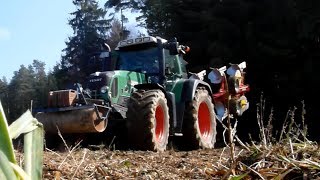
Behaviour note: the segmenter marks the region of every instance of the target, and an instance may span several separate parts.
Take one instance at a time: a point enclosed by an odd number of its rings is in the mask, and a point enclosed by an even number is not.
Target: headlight
[[[101,93],[106,93],[108,89],[108,87],[107,86],[103,86],[100,90]]]

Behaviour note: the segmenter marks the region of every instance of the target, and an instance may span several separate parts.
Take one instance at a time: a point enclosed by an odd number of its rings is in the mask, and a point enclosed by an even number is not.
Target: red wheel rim
[[[163,118],[165,118],[164,111],[161,105],[159,105],[156,109],[156,113],[155,115],[156,119],[156,123],[155,130],[156,140],[157,142],[161,142],[163,140],[164,132],[164,123],[165,119]]]
[[[199,107],[198,114],[198,123],[200,131],[201,137],[208,141],[211,137],[211,122],[210,111],[206,103],[204,102],[202,102]]]

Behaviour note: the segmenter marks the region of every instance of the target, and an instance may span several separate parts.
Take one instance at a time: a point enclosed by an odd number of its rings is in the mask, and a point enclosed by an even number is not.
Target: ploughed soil
[[[230,151],[230,147],[224,144],[221,140],[216,143],[216,148],[212,149],[186,150],[180,149],[179,139],[175,139],[169,142],[168,149],[164,152],[140,151],[135,151],[128,149],[125,145],[121,147],[112,139],[106,143],[92,143],[95,137],[86,143],[83,139],[79,140],[63,142],[67,137],[52,138],[50,143],[57,142],[54,150],[52,147],[45,147],[43,159],[43,179],[246,179],[304,179],[320,179],[320,147],[317,142],[310,141],[305,138],[299,138],[295,135],[291,136],[276,142],[270,141],[258,142],[240,143],[241,141],[235,142],[236,146],[233,155]],[[18,162],[23,165],[23,154],[18,151],[17,156]]]
[[[52,138],[50,144],[57,142],[55,147],[46,147],[44,152],[43,167],[43,179],[221,179],[223,176],[231,173],[228,167],[230,166],[230,153],[229,148],[225,148],[224,144],[216,143],[217,148],[213,149],[186,150],[182,149],[181,143],[178,138],[174,140],[170,139],[167,150],[163,152],[143,151],[135,151],[131,150],[125,145],[113,139],[109,139],[105,142],[93,141],[100,138],[94,136],[89,138],[89,141],[84,139],[72,141],[73,136],[69,137],[63,135],[63,138],[58,137]],[[236,153],[240,152],[241,148],[237,148]],[[63,143],[62,139],[68,142]]]
[[[137,151],[123,150],[109,150],[102,148],[103,149],[94,150],[86,148],[80,148],[62,152],[50,151],[48,150],[44,152],[44,158],[43,179],[221,179],[222,175],[227,173],[225,170],[221,171],[217,169],[226,169],[221,167],[223,163],[226,163],[225,158],[229,156],[228,152],[222,148],[210,150],[180,151],[170,150],[163,152]]]
[[[229,148],[223,148],[226,146],[216,143],[217,148],[213,149],[185,150],[178,149],[179,145],[171,143],[172,141],[179,142],[180,139],[170,140],[168,148],[165,152],[137,151],[130,150],[125,144],[115,142],[108,133],[103,137],[110,137],[104,142],[100,142],[101,138],[95,136],[84,138],[75,138],[72,136],[68,137],[65,135],[61,138],[56,136],[52,136],[47,143],[55,146],[45,148],[43,163],[43,179],[220,179],[225,175],[231,172],[226,167],[230,167],[230,155]],[[67,143],[62,143],[62,139],[67,141]]]
[[[309,141],[296,143],[289,142],[278,143],[271,145],[252,142],[251,145],[236,146],[233,156],[231,156],[230,148],[226,146],[213,149],[203,149],[188,151],[182,150],[178,150],[172,146],[166,152],[135,151],[122,149],[118,151],[115,147],[100,145],[91,145],[83,146],[79,143],[73,146],[66,145],[58,150],[45,149],[43,159],[43,179],[246,179],[285,179],[289,180],[294,179],[320,179],[320,147],[317,143]],[[23,153],[17,152],[18,163],[23,164]]]

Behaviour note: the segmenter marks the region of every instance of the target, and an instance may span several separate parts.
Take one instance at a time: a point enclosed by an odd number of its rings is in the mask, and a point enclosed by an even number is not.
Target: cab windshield
[[[159,73],[159,55],[158,48],[156,47],[151,47],[147,49],[146,49],[130,51],[126,50],[127,51],[121,51],[121,49],[118,53],[117,68],[119,70],[123,70],[139,72],[143,73],[152,74]]]

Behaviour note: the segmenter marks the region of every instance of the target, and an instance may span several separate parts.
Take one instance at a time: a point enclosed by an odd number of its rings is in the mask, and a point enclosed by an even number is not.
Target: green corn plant
[[[8,125],[2,106],[0,101],[0,179],[6,180],[7,179],[24,179],[29,180],[33,179],[37,180],[42,178],[43,149],[43,145],[44,133],[42,124],[40,123],[34,118],[29,110],[27,111],[20,117],[9,126]],[[22,134],[24,134],[24,168],[20,167],[17,163],[15,156],[13,144],[12,139],[15,139]]]

